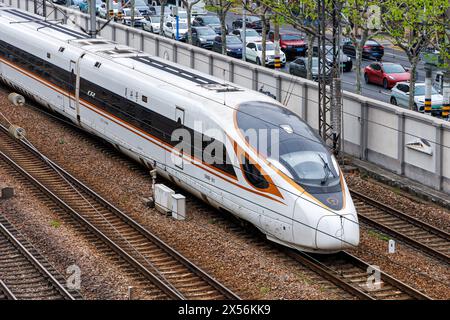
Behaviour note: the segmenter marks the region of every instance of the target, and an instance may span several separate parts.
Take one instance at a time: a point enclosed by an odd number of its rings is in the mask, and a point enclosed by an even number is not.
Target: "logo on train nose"
[[[328,197],[326,200],[329,204],[333,206],[337,206],[339,204],[339,200],[333,197]]]

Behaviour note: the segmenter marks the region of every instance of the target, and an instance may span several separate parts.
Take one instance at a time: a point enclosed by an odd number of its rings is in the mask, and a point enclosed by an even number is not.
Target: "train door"
[[[184,126],[185,116],[185,110],[177,106],[175,110],[175,120],[177,123],[177,125],[180,129],[180,127]],[[179,155],[175,156],[173,156],[173,159],[175,166],[183,170],[183,156],[181,152]]]
[[[75,113],[76,107],[75,95],[76,81],[76,62],[72,60],[71,59],[69,69],[70,73],[70,77],[68,89],[69,93],[69,110],[66,110],[70,113]]]

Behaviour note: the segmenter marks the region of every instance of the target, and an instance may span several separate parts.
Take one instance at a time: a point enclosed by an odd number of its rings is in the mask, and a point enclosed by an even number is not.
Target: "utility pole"
[[[96,22],[96,4],[95,0],[90,0],[89,4],[90,20],[90,27],[89,34],[91,38],[96,38],[96,29],[97,31]]]
[[[318,53],[319,63],[318,82],[319,86],[318,90],[319,114],[319,133],[326,144],[331,145],[334,153],[339,154],[341,147],[342,101],[342,92],[340,66],[340,54],[341,12],[342,0],[333,0],[331,3],[332,6],[331,10],[332,32],[331,38],[328,38],[326,33],[327,29],[326,21],[329,21],[329,8],[326,7],[329,1],[323,0],[317,0],[318,20]],[[331,54],[332,58],[332,65],[328,68],[327,58],[327,54]]]
[[[242,22],[242,40],[243,44],[242,53],[242,60],[245,61],[246,61],[246,7],[247,1],[245,0],[243,2]]]
[[[134,28],[135,22],[135,0],[131,0],[131,27]]]
[[[280,45],[280,27],[278,19],[278,16],[275,16],[274,35],[275,54],[274,61],[274,68],[278,70],[281,68]]]
[[[445,70],[443,74],[443,92],[442,90],[443,97],[442,114],[442,118],[447,119],[445,120],[450,120],[450,57],[446,54],[444,64],[445,62]],[[445,29],[444,42],[445,40],[447,49],[450,45],[450,26]],[[446,16],[447,17],[446,21],[449,21],[450,17],[450,7],[447,11]]]
[[[427,114],[431,115],[432,111],[432,100],[431,102],[432,94],[432,69],[433,71],[432,65],[431,65],[427,63],[426,62],[424,67],[426,72],[425,83],[425,95],[424,110],[425,114]]]
[[[46,18],[47,14],[46,6],[46,0],[34,0],[34,12],[35,14],[39,14],[39,7],[42,7],[42,16]]]

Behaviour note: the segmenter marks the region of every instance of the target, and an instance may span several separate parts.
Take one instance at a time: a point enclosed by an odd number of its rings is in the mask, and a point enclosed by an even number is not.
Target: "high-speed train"
[[[93,39],[73,28],[45,21],[40,17],[18,9],[2,6],[0,10],[0,77],[3,82],[35,99],[44,106],[63,115],[85,130],[106,140],[123,152],[215,207],[233,214],[253,224],[273,241],[303,251],[329,253],[359,245],[359,226],[356,211],[342,173],[335,159],[314,131],[296,115],[268,96],[113,42],[102,38]],[[264,140],[268,147],[262,147]]]

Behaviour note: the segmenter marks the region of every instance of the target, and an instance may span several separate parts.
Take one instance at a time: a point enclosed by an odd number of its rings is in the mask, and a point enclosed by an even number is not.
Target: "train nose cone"
[[[316,235],[315,239],[317,248],[321,250],[327,250],[332,251],[341,250],[347,248],[351,248],[359,244],[359,228],[358,221],[355,215],[351,214],[347,214],[343,215],[327,215],[320,218],[316,228]]]

